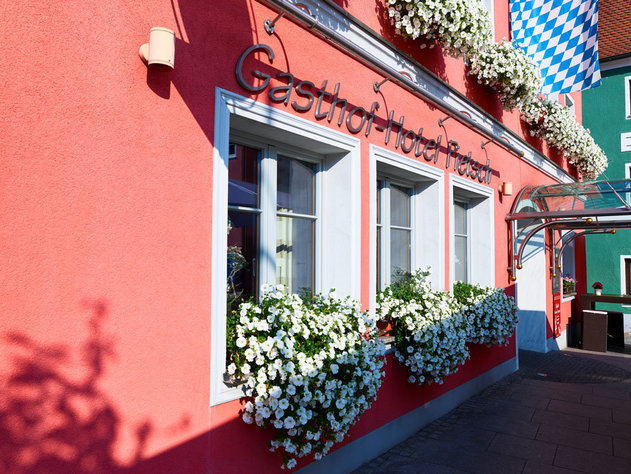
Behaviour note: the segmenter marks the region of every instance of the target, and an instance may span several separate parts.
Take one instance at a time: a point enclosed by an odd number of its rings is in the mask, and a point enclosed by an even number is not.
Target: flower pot
[[[377,322],[377,328],[378,328],[380,332],[380,336],[392,336],[394,331],[394,325],[392,321],[390,320],[380,320],[378,321]]]
[[[602,289],[594,289],[595,296],[596,295],[601,295],[602,293]]]

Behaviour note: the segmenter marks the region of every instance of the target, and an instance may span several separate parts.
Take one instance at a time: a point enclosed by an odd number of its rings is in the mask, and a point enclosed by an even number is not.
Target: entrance
[[[539,352],[547,352],[546,284],[546,275],[547,277],[545,250],[545,230],[541,230],[528,241],[525,248],[522,261],[523,268],[519,272],[519,277],[516,282],[515,292],[518,309],[519,323],[517,331],[518,348]],[[520,239],[524,238],[523,233]]]

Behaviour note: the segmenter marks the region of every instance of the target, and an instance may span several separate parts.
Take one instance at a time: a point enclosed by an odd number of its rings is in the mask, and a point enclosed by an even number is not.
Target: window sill
[[[561,302],[563,303],[571,301],[575,299],[577,294],[575,293],[572,293],[568,294],[562,295],[562,299]]]

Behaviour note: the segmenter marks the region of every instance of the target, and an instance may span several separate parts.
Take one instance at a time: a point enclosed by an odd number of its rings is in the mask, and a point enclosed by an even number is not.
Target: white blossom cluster
[[[542,85],[542,79],[538,65],[520,49],[514,47],[511,42],[505,41],[491,45],[468,58],[470,74],[476,76],[478,83],[483,83],[496,89],[500,100],[506,110],[511,110],[537,100],[538,93]]]
[[[466,344],[466,328],[463,316],[458,310],[458,306],[449,293],[432,290],[428,279],[429,273],[419,271],[409,277],[408,283],[402,287],[388,288],[378,295],[377,316],[381,319],[391,318],[395,325],[395,356],[398,361],[406,365],[410,371],[409,382],[422,385],[434,382],[442,383],[446,376],[457,371],[459,366],[468,359],[469,353]]]
[[[469,56],[480,48],[492,43],[492,26],[489,13],[479,0],[388,0],[388,15],[398,34],[415,39],[421,37],[431,41],[430,47],[434,46],[432,41],[437,40],[446,53],[454,57]],[[421,48],[426,47],[426,42],[421,42]]]
[[[603,151],[595,142],[589,131],[577,122],[574,116],[568,108],[562,106],[557,100],[540,99],[524,105],[521,109],[524,120],[531,125],[531,134],[543,139],[550,145],[559,148],[568,159],[570,163],[575,165],[580,171],[583,178],[592,179],[604,172],[608,164],[607,158]]]
[[[430,48],[436,40],[447,54],[456,57],[464,56],[470,67],[470,74],[476,75],[478,82],[486,84],[496,89],[503,107],[508,111],[519,107],[527,122],[534,126],[533,133],[563,151],[569,162],[577,167],[583,178],[591,179],[603,173],[607,167],[607,158],[602,150],[594,141],[589,131],[578,124],[569,111],[549,104],[556,101],[540,100],[536,97],[541,86],[541,76],[539,68],[534,61],[509,42],[494,43],[492,39],[492,26],[488,12],[480,0],[388,0],[388,15],[398,34],[415,39],[419,38],[431,41]],[[419,47],[424,48],[428,41],[422,41]]]
[[[478,344],[498,344],[503,345],[507,344],[518,322],[517,313],[517,307],[513,298],[505,294],[501,288],[485,287],[457,282],[454,287],[454,291],[461,305],[467,327],[467,341]]]
[[[232,355],[233,362],[228,367],[228,372],[247,379],[246,389],[247,401],[242,417],[245,422],[276,428],[276,436],[270,443],[270,450],[282,449],[284,469],[296,467],[297,459],[312,452],[317,460],[326,455],[335,442],[341,441],[360,415],[371,406],[385,374],[382,370],[384,346],[378,339],[375,319],[367,313],[361,314],[358,303],[349,299],[338,299],[333,292],[326,296],[317,296],[307,303],[295,294],[288,294],[282,286],[265,288],[259,304],[243,303],[239,309],[239,322],[237,326],[236,353]]]

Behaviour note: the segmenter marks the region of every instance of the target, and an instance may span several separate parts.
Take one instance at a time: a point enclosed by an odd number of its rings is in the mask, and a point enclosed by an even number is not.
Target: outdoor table
[[[608,334],[619,344],[618,338],[623,337],[623,321],[621,313],[609,313],[605,311],[595,311],[596,307],[596,303],[614,303],[631,305],[631,296],[614,295],[600,294],[602,295],[588,294],[582,294],[581,301],[583,331],[582,338],[583,342],[582,349],[603,352],[607,351]]]
[[[595,305],[597,302],[608,303],[613,303],[631,305],[631,295],[624,295],[626,296],[619,295],[603,294],[599,295],[591,294],[581,294],[581,310],[596,310]]]

